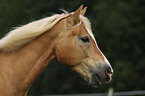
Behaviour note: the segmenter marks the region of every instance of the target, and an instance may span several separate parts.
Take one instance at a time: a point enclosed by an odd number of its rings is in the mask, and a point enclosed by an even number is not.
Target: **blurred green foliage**
[[[18,26],[23,25],[32,21],[40,19],[44,17],[50,16],[56,13],[61,13],[60,9],[64,9],[69,12],[74,11],[82,4],[88,7],[86,14],[92,24],[92,29],[94,33],[99,46],[102,51],[106,56],[109,60],[114,69],[115,73],[112,82],[108,84],[104,84],[99,88],[93,88],[86,83],[80,76],[69,68],[61,64],[56,60],[53,61],[36,81],[30,89],[29,94],[35,95],[46,94],[53,94],[80,93],[103,92],[107,92],[110,87],[114,88],[114,91],[126,91],[141,90],[145,90],[145,55],[143,54],[145,49],[145,0],[70,0],[60,0],[62,1],[54,0],[0,0],[0,39],[14,27]]]

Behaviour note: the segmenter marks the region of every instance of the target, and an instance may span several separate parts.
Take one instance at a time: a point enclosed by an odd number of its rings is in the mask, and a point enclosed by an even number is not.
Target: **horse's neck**
[[[47,34],[45,34],[41,37],[40,37],[32,42],[32,43],[29,44],[18,52],[15,58],[19,64],[22,64],[21,69],[17,70],[23,72],[23,76],[17,75],[19,76],[19,80],[21,83],[22,85],[21,79],[23,82],[23,86],[27,87],[26,88],[32,84],[37,77],[47,66],[54,58],[53,50],[55,46],[55,41],[54,39],[56,38],[51,38],[51,40],[49,40],[49,34],[45,33]],[[16,66],[20,66],[21,65],[16,65]],[[17,60],[19,57],[19,61]],[[16,71],[15,71],[16,73],[18,72]]]
[[[12,55],[12,59],[10,60],[14,61],[11,63],[11,71],[14,78],[13,78],[15,83],[14,83],[17,88],[22,91],[27,90],[37,77],[47,66],[55,57],[54,53],[54,49],[56,41],[57,38],[56,38],[60,31],[53,30],[53,28],[47,32],[35,40],[34,40],[28,44]]]

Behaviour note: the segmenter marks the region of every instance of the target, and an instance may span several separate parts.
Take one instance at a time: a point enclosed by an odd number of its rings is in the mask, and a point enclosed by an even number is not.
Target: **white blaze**
[[[104,58],[105,63],[109,65],[111,69],[111,72],[113,72],[113,67],[112,69],[111,65],[105,56],[100,50],[98,46],[94,36],[92,32],[89,32],[91,31],[87,29],[89,28],[86,28],[88,33],[89,33],[89,34],[93,39],[96,45],[96,46]]]

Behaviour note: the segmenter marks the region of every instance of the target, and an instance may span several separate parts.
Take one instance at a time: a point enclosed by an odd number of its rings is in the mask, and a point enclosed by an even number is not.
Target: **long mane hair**
[[[35,21],[20,27],[18,27],[15,29],[9,32],[4,38],[0,39],[0,51],[7,51],[5,52],[14,51],[20,49],[20,48],[36,38],[45,32],[50,29],[58,22],[62,19],[67,17],[71,14],[66,13],[64,14],[56,14],[50,17],[47,17],[43,19],[41,19],[37,21]],[[80,19],[83,23],[88,31],[89,31],[90,35],[92,35],[93,38],[93,33],[92,33],[90,21],[89,22],[88,18],[84,17],[85,16],[80,15]]]

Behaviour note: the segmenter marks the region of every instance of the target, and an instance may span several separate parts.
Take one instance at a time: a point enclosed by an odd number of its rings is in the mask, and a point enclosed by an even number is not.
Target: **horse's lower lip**
[[[93,75],[95,83],[99,86],[101,85],[101,82],[98,75],[94,75],[94,77]]]
[[[101,86],[101,82],[99,76],[97,74],[93,74],[95,75],[92,75],[90,82],[91,86],[96,87]]]

